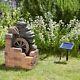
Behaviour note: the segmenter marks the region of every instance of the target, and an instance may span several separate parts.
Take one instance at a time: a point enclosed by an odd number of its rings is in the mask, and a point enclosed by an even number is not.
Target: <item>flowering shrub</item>
[[[62,22],[58,23],[54,22],[50,19],[48,23],[45,22],[43,18],[44,17],[39,16],[41,17],[37,16],[39,17],[35,18],[37,19],[31,22],[32,29],[33,29],[35,33],[35,36],[36,44],[39,46],[37,47],[43,50],[47,50],[56,49],[54,48],[59,46],[59,38],[61,37],[60,34],[60,24],[63,24],[63,22],[61,23]]]
[[[56,53],[58,52],[59,54],[60,48],[59,50],[59,45],[63,42],[74,42],[75,44],[75,46],[73,52],[75,51],[75,54],[78,48],[79,42],[80,44],[79,38],[80,40],[80,22],[79,21],[75,19],[70,21],[69,24],[65,25],[64,22],[63,23],[61,19],[58,24],[57,22],[56,22],[50,19],[49,22],[46,23],[42,16],[39,17],[38,15],[35,20],[30,22],[30,24],[28,23],[31,27],[32,25],[31,29],[32,28],[35,34],[35,41],[39,49],[43,50],[47,50],[50,51],[50,50]]]
[[[14,10],[11,10],[10,6],[7,4],[0,2],[0,10],[2,13],[0,16],[0,48],[3,47],[4,47],[5,43],[5,34],[7,30],[7,28],[11,26],[16,23],[17,19],[18,20],[20,16],[20,9],[18,8]],[[13,18],[12,16],[13,14]]]
[[[3,48],[5,45],[5,35],[7,31],[7,28],[3,28],[3,26],[1,27],[0,25],[0,48]]]
[[[60,40],[60,42],[67,42],[65,41],[69,42],[73,42],[75,45],[73,51],[72,50],[73,55],[76,55],[77,57],[78,49],[78,48],[80,44],[80,22],[78,20],[74,19],[75,20],[71,20],[69,24],[68,24],[66,29],[68,29],[68,31]]]

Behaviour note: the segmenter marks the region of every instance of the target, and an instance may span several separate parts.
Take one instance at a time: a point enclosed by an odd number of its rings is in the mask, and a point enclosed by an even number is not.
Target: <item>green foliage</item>
[[[73,42],[75,44],[74,48],[72,52],[73,56],[77,55],[75,56],[77,56],[78,47],[80,43],[80,22],[78,20],[74,19],[75,20],[70,20],[69,24],[65,25],[65,23],[60,20],[59,23],[55,22],[51,20],[50,19],[48,23],[44,22],[46,21],[42,18],[44,17],[39,16],[41,17],[37,16],[39,17],[35,18],[37,19],[33,21],[29,24],[31,25],[33,30],[35,34],[35,41],[39,49],[46,51],[50,51],[55,53],[58,54],[56,53],[61,53],[62,51],[63,50],[59,49],[60,44],[63,42]]]
[[[62,20],[66,23],[70,23],[68,22],[73,19],[75,17],[77,17],[79,20],[80,16],[79,18],[80,8],[80,4],[79,0],[24,0],[23,4],[23,8],[22,8],[24,16],[25,15],[29,12],[33,19],[35,16],[43,16],[44,19],[46,19],[45,15],[46,13],[48,17],[48,13],[50,14],[51,18],[51,19],[55,20],[58,22],[60,21],[58,20]],[[50,17],[47,18],[49,18],[50,20]],[[25,17],[27,17],[26,15]]]
[[[68,22],[75,17],[77,17],[77,14],[79,14],[80,4],[78,0],[56,0],[56,5],[57,13],[56,13],[58,21],[61,19],[66,23]],[[59,18],[59,19],[58,20],[58,18]]]
[[[39,17],[32,23],[33,29],[35,33],[36,44],[38,45],[38,48],[45,50],[51,49],[55,48],[53,49],[58,48],[59,44],[59,40],[61,36],[60,37],[61,32],[63,29],[61,31],[60,26],[60,24],[62,25],[61,21],[60,23],[52,22],[54,21],[50,20],[48,24],[45,23],[43,18],[41,17]],[[64,33],[65,33],[65,32],[64,31]]]
[[[23,5],[23,10],[22,8],[24,14],[25,12],[25,15],[28,11],[30,13],[33,18],[35,18],[33,17],[40,15],[38,16],[43,16],[45,19],[45,13],[49,12],[52,13],[54,13],[54,8],[53,10],[54,5],[52,4],[54,4],[54,0],[24,0]],[[26,6],[26,4],[27,4],[27,5]],[[54,14],[52,14],[52,15],[53,15]]]
[[[80,22],[77,20],[76,19],[72,20],[70,20],[74,18],[74,17],[79,19],[80,17],[79,18],[80,14],[79,16],[80,11],[80,7],[79,3],[80,4],[79,0],[20,0],[21,4],[19,5],[21,6],[16,9],[11,9],[9,5],[7,4],[5,5],[4,3],[0,3],[0,11],[2,11],[2,16],[0,18],[0,47],[3,46],[4,46],[5,42],[4,44],[4,39],[5,31],[7,31],[6,29],[11,26],[16,23],[16,22],[20,17],[24,17],[26,20],[31,18],[28,17],[31,17],[32,18],[31,21],[28,22],[29,25],[33,27],[32,28],[35,33],[35,37],[36,43],[41,50],[46,50],[56,52],[54,53],[60,52],[59,47],[59,45],[63,42],[74,42],[75,44],[75,46],[73,52],[74,54],[77,53],[78,45],[80,43],[79,39],[80,41],[80,34],[79,36],[80,31],[79,31],[80,26]],[[37,16],[37,15],[41,15],[42,16]],[[35,17],[36,16],[38,17]]]
[[[20,9],[18,8],[14,10],[11,9],[9,5],[10,4],[7,4],[0,2],[0,10],[2,13],[2,15],[0,17],[0,48],[3,47],[4,47],[5,43],[5,33],[7,32],[7,28],[11,26],[13,26],[13,24],[15,24],[19,18],[20,16]]]
[[[59,45],[63,42],[74,42],[75,44],[74,50],[73,51],[74,55],[77,53],[79,41],[80,37],[79,39],[79,34],[76,34],[75,30],[76,31],[79,33],[79,31],[77,31],[80,25],[80,22],[79,22],[73,18],[75,18],[80,19],[80,1],[78,0],[24,0],[23,5],[23,9],[22,7],[24,17],[28,19],[31,15],[31,19],[32,17],[34,21],[33,22],[31,21],[33,23],[30,23],[33,28],[33,29],[35,33],[36,44],[39,46],[37,47],[43,50],[49,50],[49,51],[51,50],[55,52],[55,53],[60,52],[59,47]],[[43,17],[40,17],[38,16],[42,16]],[[36,18],[37,15],[38,17]],[[55,21],[57,22],[54,22]]]
[[[0,26],[0,48],[3,48],[5,45],[5,35],[7,31],[7,29]]]
[[[10,8],[7,4],[6,6],[5,4],[0,2],[0,10],[2,13],[2,15],[0,17],[0,48],[4,47],[5,45],[5,38],[6,28],[4,27],[8,26],[10,18],[9,14],[10,12]]]
[[[10,8],[9,4],[7,4],[0,2],[0,11],[2,12],[2,16],[0,18],[0,26],[3,26],[3,28],[7,26],[8,27],[14,24],[14,22],[15,24],[18,19],[19,19],[20,13],[20,12],[19,8],[15,10]]]
[[[1,2],[0,5],[0,10],[2,13],[2,15],[0,17],[0,25],[4,27],[5,26],[7,26],[9,21],[7,20],[10,20],[10,14],[9,16],[10,10],[10,8],[7,4],[5,5],[6,4]]]

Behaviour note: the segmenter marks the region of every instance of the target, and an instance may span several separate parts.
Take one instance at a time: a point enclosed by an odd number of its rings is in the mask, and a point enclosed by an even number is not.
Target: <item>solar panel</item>
[[[70,50],[73,48],[74,44],[75,43],[65,42],[61,44],[60,47],[61,48],[65,49]]]

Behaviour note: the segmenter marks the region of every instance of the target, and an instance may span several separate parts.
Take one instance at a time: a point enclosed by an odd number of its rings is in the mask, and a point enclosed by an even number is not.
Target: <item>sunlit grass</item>
[[[34,69],[30,70],[18,69],[9,68],[5,68],[5,66],[1,64],[5,63],[4,62],[4,56],[3,51],[0,51],[0,80],[80,80],[80,59],[69,57],[69,61],[67,62],[65,63],[67,64],[61,63],[62,64],[56,63],[53,62],[57,59],[52,56],[46,58],[42,60],[39,60],[37,65]],[[65,58],[63,58],[63,61],[65,61]]]

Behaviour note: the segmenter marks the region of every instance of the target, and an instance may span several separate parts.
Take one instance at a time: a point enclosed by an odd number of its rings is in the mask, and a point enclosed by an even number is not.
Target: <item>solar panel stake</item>
[[[67,49],[66,60],[67,62],[68,60],[68,53],[69,51]]]
[[[61,59],[61,53],[60,55],[60,61]]]

